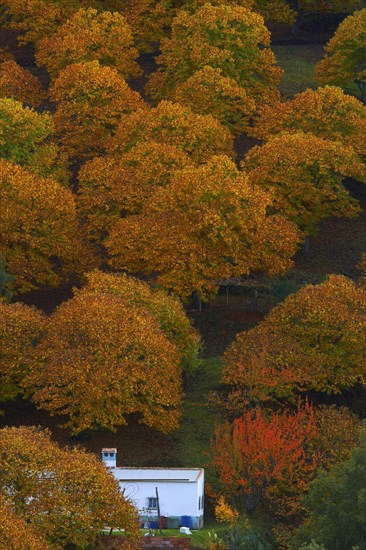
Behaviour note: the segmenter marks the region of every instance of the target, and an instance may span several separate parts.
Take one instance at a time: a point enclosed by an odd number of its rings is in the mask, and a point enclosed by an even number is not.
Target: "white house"
[[[128,499],[132,501],[139,511],[141,521],[157,520],[159,507],[161,516],[167,528],[176,528],[183,526],[198,529],[203,527],[204,503],[204,470],[200,468],[150,468],[116,467],[116,448],[102,450],[102,459],[119,482],[121,490]]]

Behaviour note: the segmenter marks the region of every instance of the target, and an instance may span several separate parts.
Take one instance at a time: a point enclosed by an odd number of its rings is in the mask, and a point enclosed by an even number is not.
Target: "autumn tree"
[[[61,182],[66,184],[69,175],[66,166],[66,160],[56,145],[50,141],[53,131],[53,123],[51,115],[45,113],[41,114],[11,98],[0,98],[0,158],[22,166],[40,176],[52,176]]]
[[[276,64],[275,58],[270,47],[270,34],[265,25],[261,16],[235,4],[213,6],[207,3],[191,15],[182,9],[173,20],[171,37],[161,41],[161,54],[157,59],[161,68],[151,76],[146,90],[156,99],[170,99],[176,87],[182,84],[196,72],[208,65],[214,69],[222,69],[222,76],[233,79],[238,86],[245,89],[249,97],[259,103],[270,101],[278,97],[277,87],[283,72]]]
[[[233,138],[229,131],[211,116],[194,114],[190,109],[169,101],[162,101],[154,108],[145,111],[140,109],[124,117],[116,131],[115,135],[110,141],[107,147],[108,155],[116,157],[127,152],[136,145],[147,141],[153,141],[175,147],[189,155],[192,161],[200,163],[207,161],[212,155],[223,154],[234,157]]]
[[[269,313],[255,328],[237,335],[236,339],[229,347],[224,354],[225,364],[223,382],[233,385],[233,392],[229,398],[240,407],[240,403],[261,402],[272,399],[281,398],[293,399],[297,393],[312,390],[332,394],[364,382],[366,346],[366,289],[357,286],[349,279],[340,275],[332,275],[323,283],[316,285],[308,285],[296,293],[289,296]]]
[[[5,549],[18,550],[51,550],[51,548],[44,538],[40,537],[33,527],[33,526],[26,522],[26,520],[16,514],[11,506],[3,502],[3,496],[0,499],[0,513],[1,517],[0,534],[0,547]]]
[[[19,43],[22,44],[31,42],[37,44],[38,41],[46,36],[51,36],[62,24],[68,20],[79,7],[79,0],[64,0],[60,1],[44,0],[14,0],[2,0],[1,3],[5,9],[6,13],[5,23],[11,28],[21,31],[18,36]]]
[[[16,63],[15,60],[10,59],[2,62],[0,66],[0,97],[10,97],[28,105],[35,107],[39,107],[46,97],[46,93],[38,78],[33,75],[27,70]]]
[[[189,107],[195,113],[206,115],[210,115],[216,118],[223,124],[228,127],[232,134],[236,135],[247,132],[250,120],[255,110],[255,104],[245,89],[238,86],[234,79],[222,76],[222,69],[214,69],[209,66],[205,66],[197,71],[183,83],[178,86],[172,95],[173,99],[182,105]]]
[[[235,419],[231,425],[228,421],[215,427],[215,435],[211,443],[213,457],[212,464],[218,477],[218,484],[222,492],[231,500],[237,500],[244,503],[249,513],[253,512],[261,502],[274,497],[280,486],[282,491],[288,486],[303,486],[307,476],[311,475],[317,467],[316,457],[307,452],[307,447],[316,431],[313,409],[307,405],[292,413],[285,410],[281,413],[273,413],[269,416],[261,409],[245,410],[240,418]]]
[[[328,217],[356,217],[360,210],[357,201],[351,197],[343,184],[345,177],[351,177],[362,182],[366,182],[366,173],[365,166],[352,147],[343,145],[308,133],[298,132],[294,134],[284,132],[272,138],[262,146],[252,147],[242,164],[243,169],[247,171],[251,183],[273,193],[273,204],[275,209],[295,223],[304,234],[314,233],[317,223]]]
[[[69,449],[60,447],[51,440],[49,432],[34,427],[4,428],[0,431],[0,484],[4,505],[9,507],[20,521],[24,521],[55,550],[60,550],[68,545],[83,548],[96,543],[104,526],[123,528],[128,539],[138,539],[138,529],[137,510],[123,496],[113,475],[96,457],[80,448]],[[25,537],[31,529],[25,531]]]
[[[344,462],[336,465],[328,472],[321,471],[318,476],[310,485],[309,491],[303,500],[309,516],[299,530],[290,547],[294,549],[299,548],[302,542],[313,540],[320,544],[324,544],[326,549],[341,550],[348,548],[363,549],[366,535],[365,506],[366,480],[366,431],[364,425],[359,443],[352,451],[350,458]]]
[[[235,0],[235,3],[231,0],[211,0],[210,4],[215,5],[230,5],[235,4],[259,14],[263,17],[265,21],[274,21],[284,23],[293,24],[296,14],[292,6],[290,6],[287,0]],[[195,10],[205,4],[207,0],[183,0],[182,2],[178,2],[178,5],[186,10]]]
[[[137,45],[140,51],[150,52],[155,49],[153,44],[167,36],[171,25],[171,22],[175,14],[174,3],[172,0],[129,0],[128,2],[118,3],[123,14],[131,28]]]
[[[12,283],[12,289],[21,292],[44,286],[59,286],[62,281],[76,281],[85,270],[96,265],[90,249],[82,240],[76,217],[75,203],[71,192],[52,179],[39,177],[10,162],[0,160],[1,246],[3,257],[10,275],[16,277]]]
[[[89,238],[100,246],[104,243],[111,229],[118,220],[128,214],[140,212],[142,207],[160,186],[168,186],[175,170],[193,164],[188,154],[172,145],[150,141],[138,143],[125,153],[117,156],[105,156],[96,158],[84,164],[78,174],[78,189],[77,202],[79,213],[83,221]]]
[[[120,13],[112,13],[105,11],[99,13],[94,8],[79,10],[59,28],[57,32],[48,37],[47,36],[38,43],[36,58],[38,65],[45,66],[50,74],[54,77],[69,64],[86,62],[96,60],[103,66],[110,66],[116,69],[121,76],[125,78],[138,75],[140,70],[135,60],[138,55],[137,51],[133,46],[133,38],[130,27]]]
[[[314,410],[315,415],[316,433],[310,444],[310,448],[319,455],[319,465],[324,469],[329,469],[333,464],[342,462],[348,460],[353,449],[358,444],[361,427],[361,419],[344,406],[338,407],[335,405],[322,405]]]
[[[324,57],[317,65],[315,69],[315,79],[322,84],[328,84],[340,86],[344,88],[353,83],[358,87],[361,101],[365,103],[366,99],[366,43],[365,39],[366,25],[366,8],[357,11],[342,21],[333,37],[330,40],[325,47],[326,53]]]
[[[266,141],[283,132],[289,133],[306,132],[328,140],[338,141],[347,146],[352,146],[362,158],[366,159],[366,145],[364,137],[366,130],[366,106],[354,97],[346,94],[341,88],[334,86],[325,86],[315,89],[308,89],[296,95],[293,99],[283,102],[279,102],[271,106],[264,106],[256,119],[254,127],[250,129],[250,133],[253,137]]]
[[[141,312],[146,311],[148,316],[151,316],[166,336],[176,347],[178,351],[183,372],[189,374],[195,371],[200,366],[199,354],[201,346],[201,339],[199,334],[194,328],[190,320],[186,314],[181,303],[176,297],[169,295],[163,290],[151,287],[145,282],[122,273],[118,274],[105,273],[96,270],[87,274],[87,284],[76,294],[111,294],[118,297],[123,303],[125,308],[136,307]]]
[[[125,416],[136,413],[141,422],[163,432],[169,432],[177,427],[180,414],[181,394],[181,370],[177,348],[168,338],[148,310],[128,305],[115,294],[101,294],[82,292],[69,301],[60,305],[50,319],[45,335],[37,349],[32,366],[32,371],[25,384],[33,394],[33,399],[38,406],[47,410],[52,414],[62,414],[68,417],[67,425],[75,434],[89,428],[103,427],[114,430],[116,426],[128,423]]]
[[[158,189],[139,214],[119,220],[112,229],[106,245],[111,255],[111,263],[114,267],[131,271],[157,274],[157,281],[163,287],[186,299],[195,291],[203,298],[214,295],[217,290],[217,282],[221,279],[246,274],[253,270],[261,270],[272,274],[283,272],[291,265],[291,260],[296,248],[298,236],[294,226],[279,215],[270,215],[271,197],[258,187],[250,186],[245,176],[227,156],[212,157],[205,165],[197,167],[187,167],[175,172],[168,187]]]
[[[32,307],[27,306],[20,303],[10,304],[0,301],[0,355],[1,359],[0,366],[0,401],[6,401],[14,398],[23,391],[21,383],[28,371],[30,358],[38,341],[40,340],[45,324],[45,317],[41,312]]]
[[[84,63],[76,63],[68,66],[62,70],[50,89],[51,99],[58,102],[54,118],[55,129],[59,142],[69,155],[80,157],[89,158],[104,151],[106,139],[113,134],[121,120],[122,116],[138,109],[145,113],[145,105],[139,94],[133,91],[114,68],[101,66],[97,60]]]

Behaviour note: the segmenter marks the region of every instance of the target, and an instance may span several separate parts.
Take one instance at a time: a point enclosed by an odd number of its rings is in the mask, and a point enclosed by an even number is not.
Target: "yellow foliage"
[[[186,314],[180,301],[176,297],[169,295],[163,290],[152,288],[145,282],[128,276],[124,274],[108,274],[96,270],[86,275],[87,284],[76,293],[110,294],[117,296],[123,303],[125,307],[136,306],[142,314],[145,310],[148,315],[152,316],[166,336],[176,347],[179,353],[182,368],[185,373],[191,373],[199,367],[200,361],[198,357],[201,346],[201,339],[199,334],[194,328],[190,320]]]
[[[34,349],[42,334],[46,320],[42,313],[35,309],[19,303],[8,305],[0,300],[0,354],[1,358],[0,367],[0,401],[4,401],[15,398],[20,393],[22,393],[21,383],[29,368],[30,358]]]
[[[238,135],[248,130],[249,121],[254,112],[256,107],[254,102],[245,89],[240,87],[232,78],[222,77],[222,69],[214,69],[205,65],[202,69],[196,72],[182,84],[177,87],[172,95],[172,99],[183,105],[188,107],[195,113],[206,115],[210,115],[216,118],[226,126],[234,135]]]
[[[207,66],[222,70],[222,76],[234,80],[238,86],[246,91],[248,96],[258,104],[279,99],[277,87],[283,72],[276,64],[276,60],[270,48],[270,34],[261,16],[236,4],[214,6],[207,3],[191,14],[182,9],[173,20],[171,37],[161,41],[161,54],[157,59],[161,68],[151,76],[146,89],[155,99],[171,99],[176,87],[182,84],[197,71]]]
[[[321,84],[331,84],[345,87],[354,82],[358,87],[361,101],[365,102],[366,98],[366,73],[365,69],[366,55],[366,44],[365,40],[366,20],[366,8],[354,12],[342,21],[335,33],[325,47],[326,53],[323,59],[319,62],[315,68],[314,77]]]
[[[167,337],[154,318],[148,311],[125,303],[118,295],[81,291],[71,300],[62,304],[50,318],[46,332],[36,351],[30,373],[25,382],[38,406],[47,410],[52,414],[61,414],[69,417],[66,425],[75,433],[91,428],[103,427],[113,430],[119,425],[126,424],[128,415],[137,413],[140,422],[163,432],[169,432],[177,428],[181,404],[181,370],[177,348]]]
[[[105,156],[96,158],[84,164],[79,173],[79,190],[77,201],[79,212],[84,221],[90,239],[101,245],[114,224],[128,213],[138,213],[159,186],[168,186],[174,171],[192,163],[188,155],[176,147],[168,144],[151,141],[145,141],[137,144],[127,152],[116,157]]]
[[[357,200],[350,196],[343,184],[344,178],[350,177],[366,183],[366,168],[352,147],[307,133],[300,132],[294,133],[284,132],[270,139],[262,146],[253,147],[248,153],[242,165],[247,172],[251,183],[273,193],[273,203],[276,210],[297,224],[304,234],[314,232],[316,225],[322,220],[331,216],[339,216],[356,217],[360,210]]]
[[[323,86],[315,90],[309,89],[298,94],[292,99],[282,103],[278,102],[271,106],[265,106],[261,109],[254,126],[250,131],[250,135],[262,140],[267,140],[283,131],[287,133],[308,132],[328,140],[337,141],[348,146],[352,146],[361,157],[366,158],[366,142],[364,138],[366,131],[366,106],[352,96],[345,94],[341,88],[334,86]]]
[[[103,66],[110,66],[116,69],[122,77],[127,78],[131,76],[136,76],[141,72],[135,60],[139,53],[133,46],[133,37],[129,26],[122,15],[116,12],[112,13],[105,11],[99,13],[93,8],[79,10],[69,19],[52,35],[44,38],[38,43],[36,56],[37,62],[40,66],[45,66],[52,77],[56,77],[67,65],[97,60]]]
[[[4,503],[2,498],[0,498],[0,514],[1,518],[0,533],[0,548],[15,550],[51,550],[51,546],[40,536],[36,532],[32,525],[28,524],[25,519],[17,515],[13,508],[9,505]]]
[[[81,448],[68,449],[59,447],[50,437],[50,433],[39,428],[22,426],[18,428],[10,427],[0,429],[0,483],[2,498],[1,506],[5,507],[5,516],[0,527],[0,542],[4,536],[8,538],[15,535],[15,540],[19,542],[19,533],[13,533],[25,522],[24,541],[29,540],[31,546],[5,546],[6,549],[27,550],[41,550],[36,540],[46,539],[43,549],[60,550],[70,545],[79,548],[95,545],[100,535],[102,528],[106,526],[125,529],[125,538],[133,541],[139,537],[137,511],[122,495],[118,482],[113,475],[95,455],[87,452]],[[15,518],[13,527],[9,529],[8,519]]]
[[[126,269],[132,272],[154,273],[158,275],[158,283],[186,300],[195,289],[203,298],[215,294],[219,280],[250,273],[253,269],[275,273],[284,272],[291,264],[291,258],[295,251],[298,237],[295,227],[280,216],[267,214],[273,199],[258,187],[250,186],[245,175],[237,170],[236,166],[227,156],[212,157],[206,165],[189,167],[174,172],[170,186],[159,188],[139,214],[122,219],[115,224],[106,243],[111,255],[111,264],[119,269]]]
[[[231,507],[225,502],[225,498],[222,496],[220,496],[215,507],[215,516],[217,521],[227,523],[232,526],[236,523],[239,517],[239,513],[236,509]]]
[[[96,265],[90,250],[83,242],[77,222],[75,205],[72,193],[53,180],[39,177],[10,162],[0,160],[0,177],[1,231],[0,244],[8,272],[16,277],[11,287],[20,293],[42,286],[59,286],[62,281],[79,279],[84,270]]]
[[[212,116],[194,114],[190,109],[179,104],[168,101],[162,101],[156,107],[147,111],[139,110],[129,115],[123,117],[114,137],[110,141],[107,147],[107,152],[112,156],[118,156],[129,151],[133,147],[139,143],[153,140],[161,144],[173,146],[189,155],[192,161],[201,163],[209,159],[212,155],[223,154],[233,157],[233,135]]]
[[[145,104],[138,93],[133,91],[114,68],[101,66],[97,60],[88,62],[72,64],[61,70],[59,75],[50,88],[51,99],[58,102],[57,108],[54,117],[55,131],[60,143],[69,155],[87,158],[93,157],[104,151],[107,138],[113,134],[121,120],[123,115],[130,113],[138,109],[144,113],[146,108]]]

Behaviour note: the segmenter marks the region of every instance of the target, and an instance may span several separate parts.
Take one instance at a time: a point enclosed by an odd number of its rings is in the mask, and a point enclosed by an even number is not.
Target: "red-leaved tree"
[[[213,455],[213,465],[217,474],[221,493],[229,499],[243,501],[248,512],[253,512],[263,500],[281,500],[285,494],[301,493],[317,464],[317,454],[307,452],[307,445],[314,436],[316,429],[314,413],[311,406],[306,404],[293,413],[285,411],[281,414],[277,412],[269,416],[262,409],[244,410],[242,417],[235,419],[232,425],[228,422],[216,426],[214,439],[211,444]]]

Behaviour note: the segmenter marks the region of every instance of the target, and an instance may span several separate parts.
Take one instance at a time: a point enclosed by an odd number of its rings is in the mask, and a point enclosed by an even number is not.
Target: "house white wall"
[[[141,517],[145,517],[150,498],[156,498],[156,487],[158,491],[160,511],[161,516],[168,518],[175,518],[176,527],[182,523],[182,516],[190,516],[192,528],[199,528],[203,526],[204,503],[204,469],[142,468],[112,468],[111,471],[119,482],[121,490],[124,494],[138,509]],[[157,514],[157,510],[151,510],[148,515],[153,516]]]
[[[158,489],[160,512],[162,516],[199,516],[201,512],[198,507],[198,500],[201,495],[198,491],[198,484],[194,482],[171,482],[155,481],[132,483],[124,481],[120,481],[120,486],[126,497],[133,501],[141,513],[147,506],[148,497],[156,498],[156,488]]]
[[[131,500],[139,511],[141,519],[145,519],[149,508],[148,516],[157,515],[157,509],[151,509],[151,499],[156,499],[156,487],[158,491],[160,515],[170,519],[176,528],[183,523],[182,516],[189,516],[191,528],[199,528],[203,527],[204,504],[204,470],[200,468],[146,468],[116,467],[116,460],[117,450],[113,448],[103,448],[102,453],[102,459],[106,466],[109,467],[114,476],[118,480],[121,490],[127,499]]]

